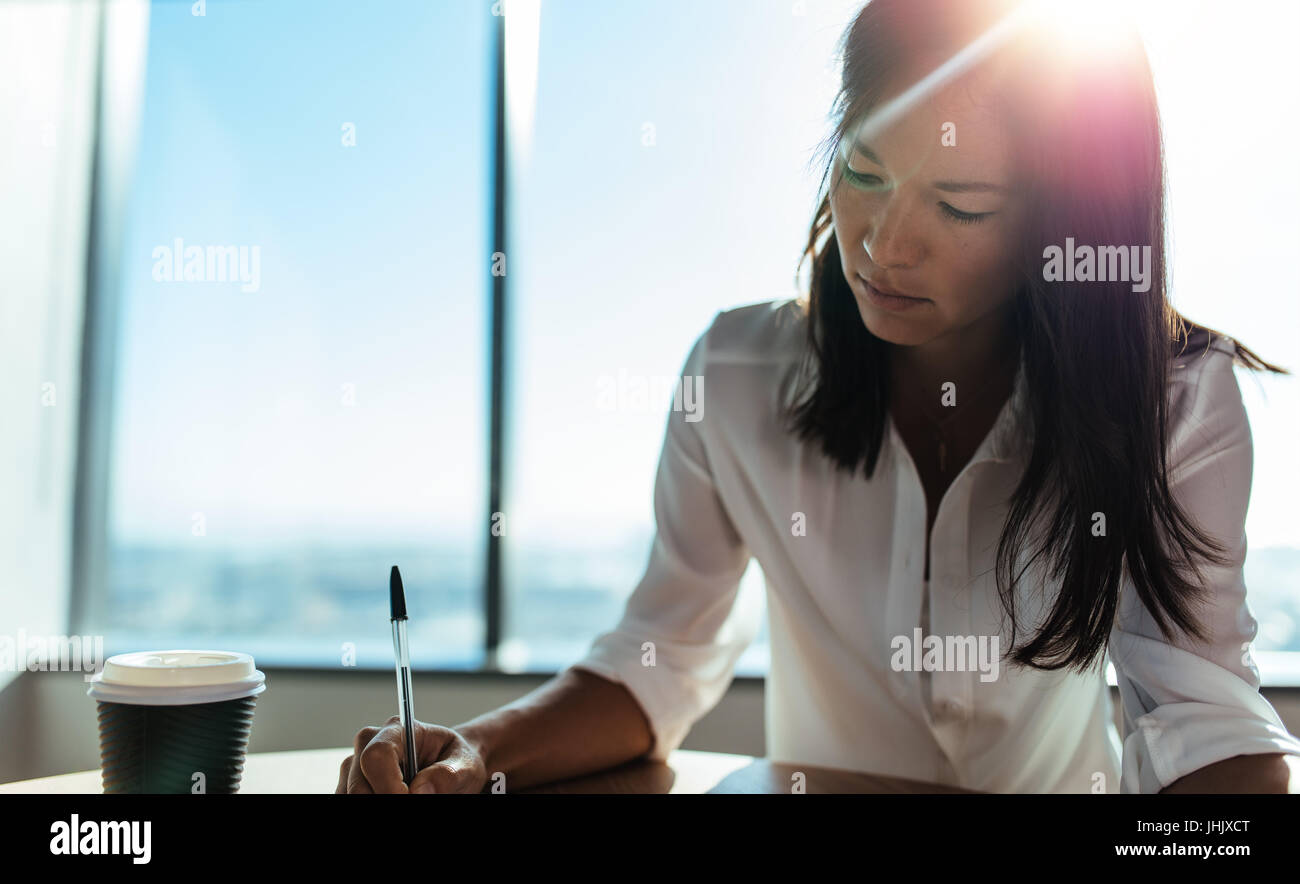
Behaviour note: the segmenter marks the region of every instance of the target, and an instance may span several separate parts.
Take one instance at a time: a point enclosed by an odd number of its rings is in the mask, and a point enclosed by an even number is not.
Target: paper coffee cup
[[[256,669],[251,655],[235,652],[196,650],[173,650],[128,653],[111,657],[93,677],[87,693],[97,700],[103,788],[105,793],[193,793],[228,794],[239,791],[256,696],[265,690],[265,675]]]

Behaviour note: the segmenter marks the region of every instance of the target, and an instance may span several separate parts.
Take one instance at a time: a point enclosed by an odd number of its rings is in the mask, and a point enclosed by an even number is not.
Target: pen
[[[403,586],[398,567],[393,565],[390,574],[390,608],[398,686],[399,712],[405,738],[406,762],[404,773],[404,781],[408,786],[416,774],[416,762],[412,689],[406,625],[407,617]]]

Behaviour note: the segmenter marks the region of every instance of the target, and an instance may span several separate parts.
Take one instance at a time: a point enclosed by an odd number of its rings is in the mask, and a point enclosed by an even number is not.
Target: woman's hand
[[[405,734],[398,716],[392,716],[383,728],[365,727],[358,732],[354,741],[354,754],[342,761],[336,794],[405,793],[477,793],[482,791],[487,779],[486,766],[480,749],[454,729],[414,721],[417,773],[409,788],[403,781],[401,767],[405,760]]]

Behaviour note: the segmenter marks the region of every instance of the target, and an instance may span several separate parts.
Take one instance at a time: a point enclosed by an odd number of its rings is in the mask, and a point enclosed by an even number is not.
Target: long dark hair
[[[1218,332],[1190,322],[1171,307],[1166,293],[1164,155],[1152,75],[1140,38],[1134,33],[1105,59],[1069,59],[1025,29],[1011,35],[986,59],[1000,71],[1000,103],[1030,205],[1013,304],[1027,394],[1026,426],[1030,449],[997,548],[996,577],[1004,613],[1011,618],[1011,662],[1041,669],[1088,669],[1106,647],[1124,572],[1168,639],[1172,623],[1199,639],[1206,637],[1191,609],[1205,591],[1198,562],[1225,563],[1224,547],[1195,524],[1170,493],[1166,461],[1171,361],[1187,354],[1230,348],[1235,361],[1252,369],[1288,373]],[[889,345],[866,329],[843,272],[832,220],[827,179],[843,174],[838,148],[876,107],[887,82],[913,54],[938,50],[949,59],[1022,5],[1018,0],[873,0],[860,11],[841,39],[842,79],[834,110],[839,121],[818,152],[833,154],[826,164],[810,234],[797,268],[812,260],[807,295],[797,301],[808,321],[805,355],[784,383],[796,390],[784,416],[789,430],[805,440],[816,440],[837,468],[872,477],[881,451],[889,404]],[[1150,289],[1134,293],[1129,282],[1048,282],[1043,277],[1043,249],[1068,237],[1082,243],[1151,245]],[[1015,587],[1033,564],[1062,588],[1036,636],[1016,649]],[[1091,536],[1091,513],[1106,512],[1105,537]]]

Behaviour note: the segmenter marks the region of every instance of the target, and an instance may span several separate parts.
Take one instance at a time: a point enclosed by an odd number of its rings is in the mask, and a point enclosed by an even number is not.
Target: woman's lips
[[[928,299],[885,293],[874,287],[865,278],[858,276],[866,295],[866,299],[876,307],[893,312],[901,312],[916,309],[930,302]]]

